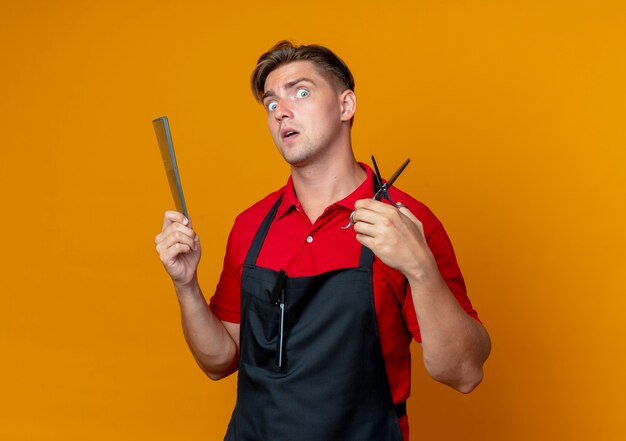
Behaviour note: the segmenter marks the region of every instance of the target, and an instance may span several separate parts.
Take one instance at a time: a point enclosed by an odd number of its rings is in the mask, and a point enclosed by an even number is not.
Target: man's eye
[[[268,111],[272,111],[276,109],[277,107],[277,103],[274,101],[273,101],[269,103],[268,102],[267,107]]]
[[[303,98],[309,96],[309,91],[305,89],[300,89],[296,92],[296,96],[299,98]]]

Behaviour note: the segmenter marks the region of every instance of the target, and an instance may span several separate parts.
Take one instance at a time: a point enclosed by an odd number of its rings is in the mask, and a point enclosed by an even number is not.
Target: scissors
[[[397,170],[393,175],[387,182],[383,182],[381,175],[374,157],[372,154],[372,160],[375,171],[375,176],[378,186],[378,190],[374,195],[373,199],[379,201],[383,198],[387,200],[396,207],[396,203],[390,198],[388,191],[392,184],[399,176],[410,162],[410,158],[407,159]],[[356,211],[356,210],[351,212],[349,218],[349,222],[347,225],[340,227],[343,229],[347,229],[354,225],[354,221],[353,217]]]

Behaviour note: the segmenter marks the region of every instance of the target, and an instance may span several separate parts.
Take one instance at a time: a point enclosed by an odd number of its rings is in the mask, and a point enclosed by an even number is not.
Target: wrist
[[[180,301],[184,298],[195,297],[202,294],[197,280],[197,278],[195,274],[190,281],[186,282],[178,282],[174,281],[174,287],[178,297]]]
[[[432,255],[431,255],[426,258],[419,259],[413,267],[409,269],[405,275],[411,286],[419,286],[432,288],[445,283],[442,278],[437,265]]]

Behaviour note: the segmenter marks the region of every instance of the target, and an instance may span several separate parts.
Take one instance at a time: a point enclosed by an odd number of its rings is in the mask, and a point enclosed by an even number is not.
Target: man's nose
[[[274,112],[276,119],[281,120],[287,118],[292,118],[293,114],[291,108],[289,104],[286,100],[280,100],[282,101],[278,102],[277,106]]]

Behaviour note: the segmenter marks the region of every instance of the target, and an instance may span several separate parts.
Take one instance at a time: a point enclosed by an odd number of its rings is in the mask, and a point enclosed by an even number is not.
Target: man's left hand
[[[398,207],[371,199],[363,199],[355,202],[354,226],[357,241],[371,249],[380,260],[387,265],[400,271],[406,276],[424,276],[431,270],[437,267],[426,241],[422,224],[409,209],[399,203]]]

